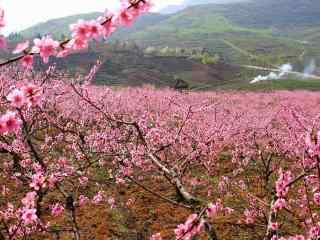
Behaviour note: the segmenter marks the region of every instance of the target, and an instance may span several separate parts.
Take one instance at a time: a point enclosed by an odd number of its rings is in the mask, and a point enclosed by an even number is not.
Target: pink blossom
[[[223,209],[225,210],[224,211],[226,215],[232,214],[235,210],[231,208],[227,207]]]
[[[33,95],[37,94],[39,90],[38,89],[35,85],[31,84],[26,86],[25,86],[21,88],[21,89],[27,97],[33,96]]]
[[[76,37],[76,38],[71,39],[67,45],[67,47],[71,49],[76,50],[86,49],[88,46],[88,40],[86,39]]]
[[[79,179],[79,183],[84,186],[87,185],[89,179],[87,177],[83,176],[82,175]]]
[[[291,172],[289,171],[283,172],[281,168],[279,171],[279,177],[277,181],[276,182],[276,188],[277,196],[280,197],[285,197],[289,190],[288,184],[292,181],[293,177]]]
[[[286,207],[287,204],[285,199],[281,198],[277,199],[274,203],[272,207],[272,211],[275,212],[277,212],[282,209]]]
[[[150,10],[153,6],[153,4],[151,0],[144,0],[146,1],[142,1],[134,8],[138,8],[139,10],[139,15],[141,15],[143,13],[149,12]]]
[[[38,94],[32,96],[28,98],[28,105],[29,107],[34,106],[40,105],[42,99],[42,95],[38,93]]]
[[[196,223],[198,216],[197,214],[193,214],[188,217],[187,221],[183,224],[178,225],[176,229],[174,231],[177,239],[186,240],[191,240],[192,238],[193,237],[198,234],[203,230],[203,228],[204,222]]]
[[[7,129],[5,123],[1,117],[0,120],[0,134],[3,134],[7,132]]]
[[[23,92],[19,89],[15,89],[7,96],[7,100],[10,101],[12,106],[17,108],[21,108],[26,102],[26,98]]]
[[[28,225],[33,223],[37,221],[38,218],[36,214],[36,209],[30,208],[32,209],[27,208],[23,208],[22,211],[22,217],[21,217],[24,222],[24,224]]]
[[[45,36],[40,39],[35,39],[34,42],[35,46],[32,49],[33,52],[40,53],[40,55],[45,63],[48,63],[49,57],[52,56],[56,54],[56,51],[59,46],[59,42],[55,41],[49,36]]]
[[[58,173],[52,173],[54,174],[50,174],[50,176],[48,178],[48,184],[50,188],[53,188],[55,185],[59,180]]]
[[[35,174],[32,177],[32,182],[30,183],[30,187],[31,187],[36,190],[38,190],[43,187],[45,186],[45,181],[46,179],[44,175],[42,175],[44,174],[40,172]]]
[[[52,206],[52,208],[51,212],[52,216],[56,217],[60,216],[63,212],[64,211],[64,207],[59,203],[56,203],[56,204]]]
[[[279,228],[279,223],[275,222],[273,222],[270,224],[270,228],[275,231],[276,230],[280,229]]]
[[[29,192],[25,195],[27,196],[21,200],[23,201],[21,201],[23,205],[27,208],[34,208],[35,206],[35,199],[37,195],[37,193],[35,192]]]
[[[208,217],[213,217],[217,215],[219,211],[220,211],[224,208],[223,207],[220,201],[218,201],[218,202],[214,204],[212,203],[210,203],[206,211]]]
[[[87,40],[89,38],[90,34],[90,26],[88,22],[81,19],[76,23],[70,25],[70,29],[72,32],[72,37],[75,38],[85,40],[83,39]]]
[[[93,20],[89,22],[88,23],[88,37],[91,38],[98,40],[103,31],[103,29],[101,25],[98,21]]]
[[[103,194],[100,190],[93,198],[92,201],[94,204],[98,204],[103,201]]]
[[[33,64],[33,56],[28,54],[29,55],[25,55],[21,60],[22,64],[23,67],[28,68],[32,68]]]
[[[320,205],[320,192],[316,192],[315,194],[314,192],[314,197],[313,198],[314,202],[318,205]]]
[[[17,45],[14,51],[13,50],[13,54],[17,54],[21,53],[26,50],[29,46],[29,41],[26,41],[18,44]]]
[[[257,215],[256,211],[255,210],[245,209],[244,213],[245,219],[246,224],[251,224],[255,222]]]
[[[101,22],[105,21],[104,22],[102,26],[102,33],[105,38],[109,37],[116,29],[114,21],[112,17],[111,16],[113,15],[105,15],[107,16],[100,21]],[[106,22],[106,19],[110,19],[108,20]]]
[[[320,226],[319,224],[314,226],[310,229],[309,234],[312,240],[313,239],[318,239],[320,236]]]
[[[12,112],[8,112],[0,118],[0,132],[5,133],[15,132],[19,129],[21,124],[21,120],[18,118],[16,113]]]
[[[79,203],[80,207],[84,206],[89,200],[88,197],[84,196],[85,195],[80,195],[79,198]]]
[[[111,208],[115,208],[115,199],[111,197],[111,198],[108,199],[108,204],[109,204]]]
[[[152,5],[151,1],[147,0],[143,1],[141,1],[137,4],[134,5],[130,8],[128,10],[133,17],[135,18],[144,13],[150,11],[150,10],[152,6]]]
[[[131,26],[134,20],[134,17],[127,11],[126,7],[123,7],[119,13],[116,17],[116,20],[117,24],[127,26]]]
[[[29,107],[39,105],[42,99],[42,93],[41,89],[37,87],[34,85],[30,84],[30,85],[25,86],[20,89],[24,92],[25,96],[27,96],[28,104]]]
[[[306,136],[305,142],[308,153],[312,156],[314,156],[316,154],[320,154],[320,131],[317,132],[317,137],[315,141],[316,142],[313,142],[312,137],[310,133],[307,133]]]
[[[150,1],[144,1],[146,2],[141,2],[138,4],[134,6],[129,9],[129,13],[135,18],[142,14],[142,13],[147,12],[150,10],[151,6],[151,5]]]

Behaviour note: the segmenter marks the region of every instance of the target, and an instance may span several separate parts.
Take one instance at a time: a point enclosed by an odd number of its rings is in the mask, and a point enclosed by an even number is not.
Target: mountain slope
[[[49,33],[53,35],[54,37],[59,38],[64,35],[67,36],[70,34],[69,27],[70,24],[75,23],[79,19],[87,20],[96,19],[104,13],[96,12],[92,13],[75,15],[56,19],[49,20],[49,21],[37,24],[20,32],[24,37],[29,38]],[[124,37],[138,31],[142,30],[148,26],[151,26],[167,18],[167,16],[156,13],[149,13],[149,14],[142,16],[136,20],[132,27],[119,29],[114,35],[119,38]]]
[[[253,0],[196,0],[198,1],[190,0],[185,0],[183,3],[183,5],[190,6],[194,5],[211,4],[227,4],[239,2],[244,2],[251,1]]]
[[[318,34],[314,34],[320,29],[320,0],[253,0],[226,4],[208,4],[191,6],[175,14],[165,15],[153,13],[140,17],[132,27],[121,29],[114,34],[111,39],[128,40],[135,40],[140,45],[146,47],[150,46],[165,47],[163,46],[186,48],[202,47],[214,54],[219,54],[222,59],[229,62],[244,64],[282,64],[286,62],[293,62],[302,56],[311,55],[317,57],[319,51]],[[40,24],[23,32],[29,36],[37,32],[46,33],[50,27],[64,23],[64,27],[58,28],[67,33],[68,25],[80,17],[72,16],[67,18],[53,20],[52,22]],[[216,0],[201,0],[192,2],[201,3],[212,2]],[[89,14],[81,18],[97,17]],[[54,32],[57,36],[61,36],[61,32]],[[308,47],[303,43],[308,40]]]
[[[320,20],[319,16],[320,12],[320,1],[316,0],[256,0],[248,3],[240,3],[221,6],[216,6],[215,12],[216,11],[222,14],[234,22],[245,26],[264,27],[268,27],[272,26],[277,27],[300,26],[312,26],[320,24]]]
[[[124,36],[129,39],[132,33],[133,37],[140,36],[137,38],[145,37],[149,39],[160,37],[156,33],[160,34],[162,37],[169,33],[182,32],[185,38],[199,33],[244,32],[258,32],[272,28],[274,32],[281,33],[281,31],[285,31],[290,27],[310,27],[320,25],[320,0],[253,0],[249,1],[241,0],[200,0],[196,1],[186,0],[185,5],[206,4],[189,7],[172,15],[164,15],[153,13],[143,16],[137,20],[133,27],[125,30],[121,30],[116,35],[117,38]],[[22,32],[22,34],[28,37],[49,32],[59,36],[68,33],[68,26],[79,18],[86,19],[96,18],[102,13],[90,13],[51,20],[47,22],[38,24]],[[212,2],[219,3],[224,3],[229,2],[229,4],[212,4]],[[135,34],[138,30],[141,33]]]
[[[268,29],[272,28],[277,31],[285,30],[289,27],[307,27],[320,25],[320,1],[316,0],[257,0],[253,1],[227,4],[212,4],[192,6],[177,13],[164,22],[150,28],[148,30],[156,32],[172,32],[178,29],[181,31],[193,31],[198,32],[203,30],[209,32],[215,32],[252,31],[258,29]],[[198,3],[214,2],[209,0],[203,0],[195,2]]]
[[[244,2],[249,1],[251,0],[196,0],[198,1],[190,0],[185,0],[185,1],[178,5],[169,5],[164,8],[160,10],[160,13],[165,14],[172,14],[185,9],[186,8],[190,6],[206,4],[226,4],[240,2]]]
[[[228,33],[263,34],[272,33],[269,29],[250,28],[236,24],[231,21],[220,12],[216,11],[216,5],[206,5],[200,6],[190,7],[173,15],[166,19],[137,33],[134,33],[132,37],[141,40],[147,40],[167,38],[174,38],[183,40],[191,40],[205,38],[209,36],[215,37],[218,34]],[[222,7],[227,8],[227,4]]]
[[[69,31],[69,26],[71,23],[75,23],[78,19],[81,19],[88,20],[95,19],[103,14],[98,12],[94,12],[92,13],[91,13],[75,15],[70,16],[56,19],[54,19],[44,22],[39,23],[33,26],[22,31],[21,32],[21,33],[24,37],[29,38],[39,35],[43,35],[49,33],[55,36],[56,37],[60,38],[62,34],[63,34],[67,35]]]

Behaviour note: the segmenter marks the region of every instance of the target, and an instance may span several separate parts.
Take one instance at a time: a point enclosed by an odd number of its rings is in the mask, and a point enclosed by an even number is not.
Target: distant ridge
[[[47,20],[49,21],[39,23],[24,30],[20,32],[22,35],[28,38],[33,37],[39,34],[42,35],[49,33],[53,34],[55,37],[59,37],[63,34],[67,34],[69,31],[69,26],[70,24],[75,22],[79,19],[89,20],[91,19],[95,19],[103,14],[104,13],[98,12],[93,12],[91,13],[81,14],[64,17],[55,19]]]
[[[59,39],[64,36],[68,36],[70,33],[69,26],[73,23],[80,19],[87,20],[96,19],[104,13],[98,12],[93,12],[91,13],[75,15],[66,17],[54,19],[44,22],[39,23],[20,32],[25,38],[31,38],[49,33],[55,37]],[[127,36],[135,32],[142,30],[147,26],[151,26],[167,18],[167,16],[156,13],[149,13],[138,18],[132,27],[119,29],[114,35],[118,38],[123,38],[121,37],[127,38]]]
[[[295,28],[302,28],[319,27],[320,23],[320,0],[253,0],[249,1],[241,0],[185,0],[184,5],[189,7],[172,14],[165,14],[153,13],[140,17],[131,28],[121,29],[112,36],[118,39],[149,40],[165,40],[170,37],[176,38],[179,34],[185,40],[196,37],[200,38],[214,34],[221,33],[239,33],[243,32],[253,34],[269,34],[273,33],[280,34],[289,30],[291,31]],[[49,32],[58,37],[69,33],[68,25],[80,18],[85,19],[90,19],[98,17],[101,13],[90,13],[86,14],[76,15],[58,19],[54,19],[43,23],[38,24],[21,32],[26,37],[32,37],[39,34],[42,35]],[[178,6],[169,6],[167,12],[173,11]]]
[[[165,14],[172,14],[180,11],[190,6],[206,4],[227,4],[239,2],[249,1],[251,0],[196,0],[198,1],[190,0],[186,0],[180,4],[176,5],[169,5],[164,8],[160,10],[160,13]]]

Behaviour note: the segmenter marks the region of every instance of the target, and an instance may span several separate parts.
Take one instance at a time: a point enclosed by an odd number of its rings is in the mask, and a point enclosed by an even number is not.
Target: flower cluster
[[[0,134],[4,134],[13,133],[19,130],[21,125],[21,121],[17,114],[17,113],[9,111],[0,117]]]
[[[34,39],[34,47],[32,48],[32,52],[35,53],[39,53],[45,63],[48,63],[50,55],[51,56],[53,56],[57,54],[57,50],[59,46],[59,42],[54,40],[49,36],[45,36],[40,39],[37,39],[39,38]]]
[[[281,168],[279,171],[279,177],[277,181],[276,182],[276,191],[277,197],[285,197],[287,194],[289,190],[288,184],[292,181],[293,177],[291,172],[289,171],[283,172],[283,171]]]
[[[103,193],[104,192],[100,191],[93,197],[92,202],[92,203],[97,204],[101,203],[104,199]]]
[[[225,215],[231,214],[234,210],[228,207],[224,207],[221,200],[220,199],[215,203],[210,203],[206,211],[207,216],[211,218],[215,216],[220,213],[223,213]]]
[[[30,187],[34,189],[35,190],[39,190],[41,188],[46,187],[46,178],[43,172],[41,171],[40,171],[36,173],[32,176],[32,182],[30,183]]]
[[[320,192],[315,192],[313,196],[313,198],[314,202],[318,205],[320,205]]]
[[[23,53],[26,54],[22,57],[21,62],[23,67],[28,68],[32,68],[33,62],[33,55],[29,54],[28,54],[27,50],[29,47],[29,41],[26,41],[18,44],[13,52],[13,54],[19,54]],[[38,51],[41,49],[36,48],[34,50]]]
[[[309,233],[310,237],[310,239],[319,239],[320,235],[320,224],[318,224],[314,226],[310,229]]]
[[[30,192],[26,194],[26,197],[22,199],[22,203],[24,206],[21,210],[21,217],[24,222],[25,225],[28,225],[33,223],[37,221],[38,219],[37,214],[36,216],[35,201],[37,196],[36,192]]]
[[[191,215],[190,215],[184,224],[179,224],[175,230],[174,230],[176,237],[176,239],[187,240],[191,240],[193,237],[201,232],[202,232],[204,226],[204,222],[202,221],[199,222],[198,216],[197,214],[193,214]]]
[[[282,209],[286,207],[287,205],[287,203],[285,199],[284,198],[280,198],[278,199],[274,202],[274,203],[272,207],[272,211],[275,212],[277,212]]]
[[[63,205],[59,203],[57,203],[53,205],[51,211],[52,216],[56,217],[61,215],[63,213],[64,209]]]
[[[19,109],[23,108],[25,106],[29,107],[37,105],[40,103],[42,94],[40,89],[33,85],[28,85],[26,86],[25,86],[20,89],[15,89],[8,94],[6,98],[8,100],[12,107]],[[0,117],[0,134],[5,134],[17,132],[19,130],[22,123],[20,118],[17,112],[9,111],[1,116]]]
[[[255,210],[251,209],[245,209],[244,214],[243,212],[245,219],[245,223],[248,224],[252,224],[254,223],[256,219],[258,214]]]
[[[42,90],[36,86],[31,84],[24,86],[20,89],[15,89],[8,94],[7,99],[11,104],[13,107],[17,108],[21,108],[26,105],[29,107],[39,105],[40,102],[42,98]]]
[[[315,135],[317,136],[313,137],[309,132],[306,134],[305,145],[306,143],[306,149],[309,155],[312,157],[316,155],[320,154],[320,131],[318,131]]]
[[[80,50],[88,47],[88,42],[92,39],[98,40],[101,38],[107,38],[112,33],[120,26],[130,26],[137,17],[142,14],[149,11],[151,5],[151,1],[136,1],[138,2],[132,5],[130,2],[122,1],[122,6],[120,11],[116,14],[106,12],[104,16],[100,17],[96,20],[85,21],[83,20],[78,20],[78,22],[70,25],[70,29],[72,33],[72,39],[66,44],[62,55],[68,54],[72,50]]]

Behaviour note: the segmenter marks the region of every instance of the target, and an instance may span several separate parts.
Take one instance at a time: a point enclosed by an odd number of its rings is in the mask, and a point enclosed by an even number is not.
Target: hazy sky
[[[6,16],[7,26],[4,30],[6,34],[13,31],[18,31],[39,22],[45,21],[49,19],[61,17],[79,13],[85,13],[95,11],[104,11],[106,8],[111,9],[116,9],[119,5],[120,0],[50,0],[0,0],[0,5],[4,8],[6,12]],[[184,0],[153,0],[156,5],[155,10],[159,9],[167,5],[172,4],[176,4]]]

